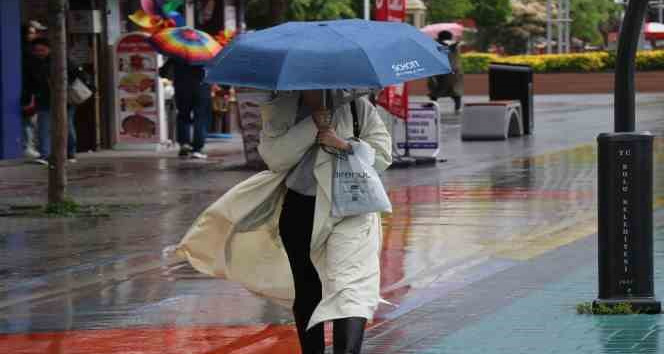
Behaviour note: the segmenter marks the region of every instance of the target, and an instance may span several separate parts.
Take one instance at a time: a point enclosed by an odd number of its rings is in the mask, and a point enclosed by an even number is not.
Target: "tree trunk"
[[[51,93],[50,109],[51,113],[51,155],[49,159],[48,198],[48,203],[60,203],[64,201],[67,181],[65,168],[66,160],[67,136],[67,90],[68,86],[67,69],[67,53],[65,17],[67,4],[67,0],[49,0],[48,4],[49,12],[49,28],[51,47],[50,89]]]
[[[283,0],[270,0],[270,21],[272,26],[280,24],[285,22],[286,16],[287,5],[287,1]]]

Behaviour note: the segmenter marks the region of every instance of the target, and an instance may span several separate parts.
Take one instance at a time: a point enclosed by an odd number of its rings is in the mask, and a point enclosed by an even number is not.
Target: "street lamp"
[[[620,33],[615,72],[615,133],[601,134],[598,138],[598,237],[599,295],[593,304],[594,309],[603,304],[610,307],[626,303],[639,313],[661,313],[661,304],[655,299],[654,288],[653,242],[653,135],[647,132],[635,132],[635,89],[634,84],[635,60],[641,29],[648,5],[648,0],[631,0],[628,5]]]
[[[616,61],[615,76],[615,105],[614,109],[615,117],[615,132],[631,132],[635,130],[635,89],[634,85],[635,65],[635,58],[639,43],[644,18],[647,10],[648,4],[648,0],[634,0],[628,2],[627,8],[621,28]]]

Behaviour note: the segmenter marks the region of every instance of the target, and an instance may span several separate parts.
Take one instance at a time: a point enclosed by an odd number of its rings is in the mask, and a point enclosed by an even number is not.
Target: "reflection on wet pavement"
[[[236,353],[279,354],[290,354],[297,345],[297,341],[293,326],[273,325],[246,326],[227,327],[175,327],[116,329],[103,331],[91,330],[76,335],[66,332],[23,334],[0,339],[0,345],[7,344],[8,353],[24,354],[41,353],[61,353],[74,354],[107,353],[173,354],[188,353],[207,353],[211,354]]]
[[[581,147],[572,150],[525,159],[518,159],[435,186],[396,187],[390,190],[395,212],[384,219],[385,228],[382,259],[382,279],[383,297],[397,306],[382,305],[377,317],[378,322],[398,315],[435,295],[490,275],[522,260],[592,233],[591,226],[569,237],[569,229],[585,223],[594,224],[595,193],[594,148]],[[287,326],[258,330],[264,324],[290,323],[290,311],[250,294],[237,285],[222,280],[205,279],[186,267],[162,272],[149,271],[159,261],[146,255],[123,262],[110,261],[108,269],[99,263],[92,269],[76,269],[77,261],[86,264],[84,255],[72,259],[57,286],[52,295],[29,302],[20,301],[40,287],[38,276],[30,284],[16,284],[12,280],[48,272],[48,259],[34,259],[19,252],[26,251],[26,234],[5,238],[4,252],[11,254],[12,266],[3,265],[3,269],[20,274],[5,274],[3,306],[10,311],[2,316],[0,331],[10,333],[75,330],[53,334],[49,345],[60,348],[74,348],[85,337],[95,342],[112,343],[122,332],[121,328],[140,328],[165,327],[158,333],[176,341],[181,337],[200,353],[213,348],[224,354],[235,344],[224,341],[234,336],[245,344],[263,341],[262,336],[275,340],[282,335],[294,341],[294,333]],[[78,230],[120,227],[112,221],[100,226],[97,221],[82,221],[71,225],[62,221],[59,234],[73,233]],[[53,253],[67,252],[76,246],[53,238],[50,243]],[[139,343],[155,329],[142,329],[131,332],[131,342]],[[13,346],[29,339],[24,334],[3,338]],[[144,242],[139,236],[125,235],[124,239],[112,241],[128,244]],[[69,342],[75,346],[54,344],[56,340]],[[140,221],[129,218],[131,222],[140,230]],[[209,338],[208,342],[199,340],[197,336]],[[81,329],[102,331],[76,332]],[[171,218],[160,217],[165,222]]]
[[[179,165],[177,161],[129,161],[76,168],[72,190],[81,201],[136,203],[133,211],[107,219],[49,220],[0,219],[0,334],[0,348],[12,353],[293,353],[298,345],[289,309],[257,297],[231,282],[203,277],[184,265],[161,264],[159,249],[176,242],[199,212],[226,190],[252,173],[244,171],[224,171],[213,164]],[[384,217],[384,236],[381,263],[382,296],[392,304],[381,305],[374,325],[380,325],[426,302],[596,232],[596,157],[593,145],[584,145],[553,153],[507,154],[508,158],[496,159],[497,151],[487,152],[476,160],[482,168],[460,169],[445,178],[439,177],[463,162],[437,168],[387,172],[387,176],[394,212]],[[29,200],[43,195],[43,187],[34,188],[43,179],[26,179],[0,183],[0,196],[8,196],[20,189]],[[656,199],[660,205],[664,199],[664,179],[656,178]],[[463,145],[466,151],[478,149],[481,145]],[[655,161],[664,161],[664,154],[658,153]],[[657,152],[662,151],[662,141],[657,140]],[[135,191],[128,199],[126,190]],[[537,147],[537,140],[527,143]]]
[[[415,307],[411,298],[428,298],[433,290],[438,296],[452,286],[458,287],[469,281],[478,280],[471,273],[485,277],[504,269],[514,262],[531,258],[552,249],[593,233],[595,225],[595,180],[594,149],[588,145],[567,151],[524,159],[517,159],[478,173],[454,179],[439,186],[418,186],[395,188],[389,192],[394,204],[393,214],[385,220],[385,234],[383,262],[383,283],[384,295],[389,301]],[[382,308],[380,314],[386,318],[393,318],[391,311],[402,314],[403,308]]]

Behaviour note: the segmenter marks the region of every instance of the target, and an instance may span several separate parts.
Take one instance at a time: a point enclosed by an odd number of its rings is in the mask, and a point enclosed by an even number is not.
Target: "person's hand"
[[[317,140],[320,145],[331,147],[340,150],[344,151],[348,151],[351,149],[351,145],[343,139],[339,138],[336,134],[334,130],[327,128],[329,129],[319,131],[317,135]]]
[[[320,109],[313,112],[312,117],[316,126],[320,133],[320,131],[324,131],[330,129],[330,113],[328,110],[324,109]]]

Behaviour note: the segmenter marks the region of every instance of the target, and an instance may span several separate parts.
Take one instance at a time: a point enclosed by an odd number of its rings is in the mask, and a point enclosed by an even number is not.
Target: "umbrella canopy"
[[[653,40],[664,40],[664,24],[660,23],[650,22],[651,23],[646,23],[644,30],[646,39]]]
[[[149,41],[157,51],[165,55],[182,61],[192,65],[203,65],[207,63],[217,55],[221,51],[222,47],[210,36],[204,32],[188,27],[176,27],[174,28],[168,28],[160,31],[150,37]]]
[[[438,34],[442,31],[448,31],[453,34],[454,38],[458,39],[463,36],[464,26],[460,24],[456,23],[439,23],[435,24],[432,24],[424,27],[420,30],[436,40]]]
[[[268,29],[240,36],[224,49],[208,68],[207,81],[237,86],[251,87],[269,90],[292,90],[378,88],[429,76],[451,72],[445,49],[413,27],[402,23],[358,20],[340,20],[317,22],[291,22]]]
[[[143,30],[148,32],[153,33],[161,29],[163,25],[164,20],[160,17],[155,15],[150,14],[142,10],[137,10],[136,12],[128,16],[131,21],[135,24],[139,26]]]

